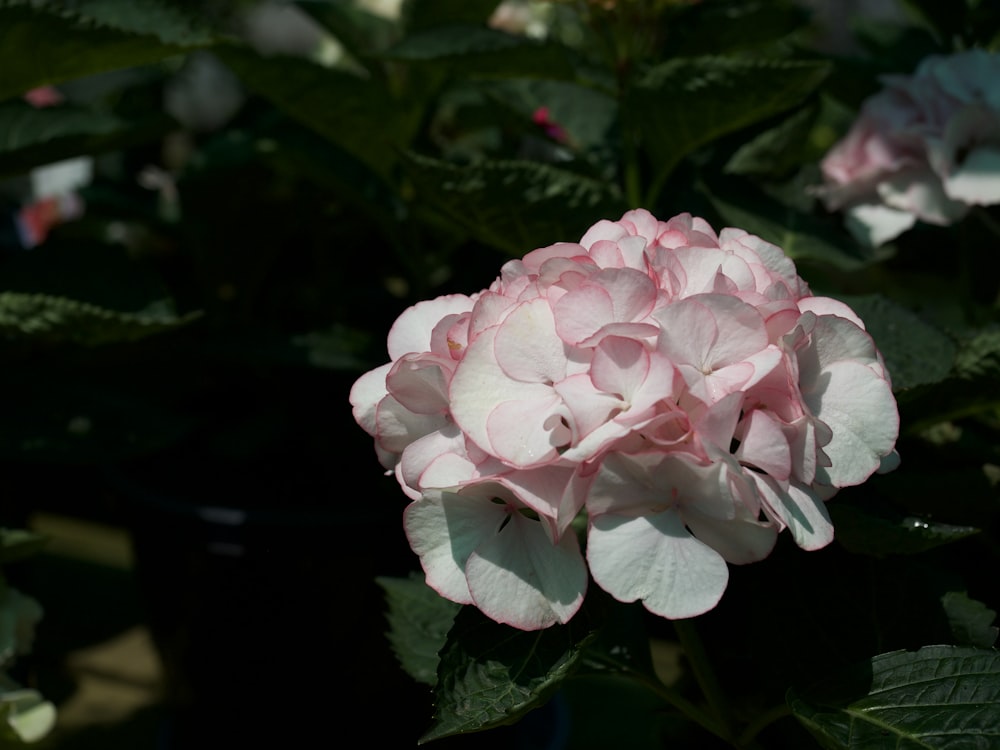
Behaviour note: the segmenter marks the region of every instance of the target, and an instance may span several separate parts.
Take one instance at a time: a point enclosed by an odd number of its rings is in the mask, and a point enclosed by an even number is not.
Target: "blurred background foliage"
[[[819,2],[710,0],[511,2],[464,0],[367,1],[0,0],[0,385],[5,396],[0,425],[4,526],[20,529],[40,509],[123,524],[132,534],[160,652],[179,674],[175,696],[203,741],[209,714],[218,730],[260,732],[262,723],[234,717],[278,699],[301,717],[275,719],[274,737],[315,730],[331,709],[333,684],[349,691],[341,712],[382,722],[404,701],[414,714],[395,728],[407,744],[422,733],[430,696],[404,681],[387,646],[378,575],[403,575],[415,567],[398,522],[405,501],[351,416],[346,394],[357,375],[385,361],[385,334],[402,309],[429,296],[485,288],[505,260],[556,241],[574,241],[593,223],[641,205],[663,219],[684,211],[755,233],[785,249],[816,293],[843,297],[862,314],[888,361],[903,416],[902,468],[831,503],[839,541],[829,552],[796,556],[738,571],[723,606],[705,618],[709,634],[735,616],[747,628],[716,655],[737,684],[757,642],[810,643],[801,656],[760,677],[768,693],[852,657],[952,638],[939,597],[960,590],[996,608],[999,365],[997,213],[990,207],[952,228],[920,226],[887,247],[862,247],[817,200],[818,160],[845,131],[882,73],[910,71],[926,54],[1000,42],[1000,11],[991,2],[911,0],[884,12],[840,16]],[[867,628],[865,601],[906,620]],[[745,614],[782,610],[780,640],[774,624]],[[835,632],[836,651],[817,654],[814,645]],[[212,635],[189,636],[195,622],[212,622]],[[803,747],[801,730],[791,728],[786,747]],[[802,609],[820,617],[802,633]]]

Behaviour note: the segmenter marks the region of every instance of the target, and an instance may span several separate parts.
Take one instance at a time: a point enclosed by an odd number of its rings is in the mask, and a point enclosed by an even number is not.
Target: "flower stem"
[[[741,748],[749,747],[754,741],[757,735],[765,728],[772,723],[791,714],[791,708],[786,704],[780,704],[760,714],[746,727],[737,740],[736,745]]]
[[[707,713],[676,691],[652,676],[637,670],[604,654],[595,654],[591,657],[603,666],[609,667],[621,674],[625,675],[654,693],[665,702],[672,706],[687,718],[693,721],[712,734],[726,741],[730,739],[723,727]]]
[[[683,619],[672,622],[685,655],[695,678],[715,716],[717,725],[723,728],[724,732],[721,736],[732,744],[734,740],[734,733],[732,729],[729,702],[713,670],[701,639],[691,619]]]

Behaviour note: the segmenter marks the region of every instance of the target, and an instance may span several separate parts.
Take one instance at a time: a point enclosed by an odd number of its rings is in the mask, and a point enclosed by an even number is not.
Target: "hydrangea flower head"
[[[476,606],[492,619],[527,631],[567,622],[579,609],[591,580],[621,602],[641,601],[649,611],[667,618],[688,618],[716,606],[728,583],[729,567],[765,559],[784,530],[805,550],[820,549],[834,538],[825,502],[844,486],[857,485],[894,460],[899,418],[885,362],[856,314],[844,303],[812,294],[783,250],[739,229],[715,230],[704,220],[685,213],[662,222],[643,209],[594,224],[578,242],[558,242],[506,263],[490,287],[471,295],[447,295],[404,310],[388,333],[389,362],[359,377],[350,394],[355,420],[374,438],[377,455],[410,500],[403,515],[406,534],[432,588],[451,601]],[[585,555],[572,522],[586,517]]]
[[[861,241],[873,246],[884,244],[914,226],[919,221],[945,227],[963,218],[972,206],[1000,204],[1000,55],[981,49],[971,49],[948,56],[937,55],[924,59],[913,75],[892,75],[883,77],[884,88],[866,100],[849,133],[832,148],[820,163],[825,183],[819,191],[828,209],[845,211],[849,228]]]

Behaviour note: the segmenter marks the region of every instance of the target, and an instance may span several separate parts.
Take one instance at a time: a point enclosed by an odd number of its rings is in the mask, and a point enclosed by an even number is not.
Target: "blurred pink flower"
[[[388,334],[389,362],[361,376],[349,394],[356,420],[374,438],[377,454],[410,499],[403,525],[431,586],[447,599],[476,606],[493,619],[529,631],[568,621],[582,605],[589,576],[619,601],[641,601],[648,610],[668,618],[689,618],[715,607],[728,583],[728,565],[762,560],[786,528],[802,549],[819,549],[834,538],[824,503],[842,487],[858,484],[894,460],[899,416],[883,360],[859,318],[842,302],[813,295],[781,249],[739,229],[716,231],[703,220],[685,213],[662,223],[645,210],[633,210],[617,221],[599,221],[577,242],[559,242],[505,263],[493,284],[473,296],[452,295],[420,303],[402,313]],[[586,516],[587,552],[582,554],[573,521]]]
[[[917,221],[946,226],[963,218],[972,206],[1000,203],[1000,56],[978,48],[946,56],[925,58],[912,76],[894,75],[883,77],[884,88],[865,102],[858,118],[846,136],[831,149],[821,163],[824,181],[820,194],[829,210],[845,210],[849,228],[859,239],[872,246],[882,245],[914,226]]]

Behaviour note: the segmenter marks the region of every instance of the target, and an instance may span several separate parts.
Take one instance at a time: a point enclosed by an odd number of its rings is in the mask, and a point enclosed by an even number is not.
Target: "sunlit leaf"
[[[64,342],[93,346],[115,342],[133,341],[184,326],[199,318],[200,312],[179,316],[164,309],[152,309],[136,312],[125,312],[108,309],[64,297],[16,292],[1,292],[0,297],[0,335],[9,338],[26,338],[37,341]]]
[[[874,750],[878,748],[954,750],[995,747],[1000,741],[1000,652],[990,649],[935,645],[912,651],[897,651],[877,656],[865,663],[831,676],[808,688],[790,691],[788,699],[795,716],[827,750]]]

